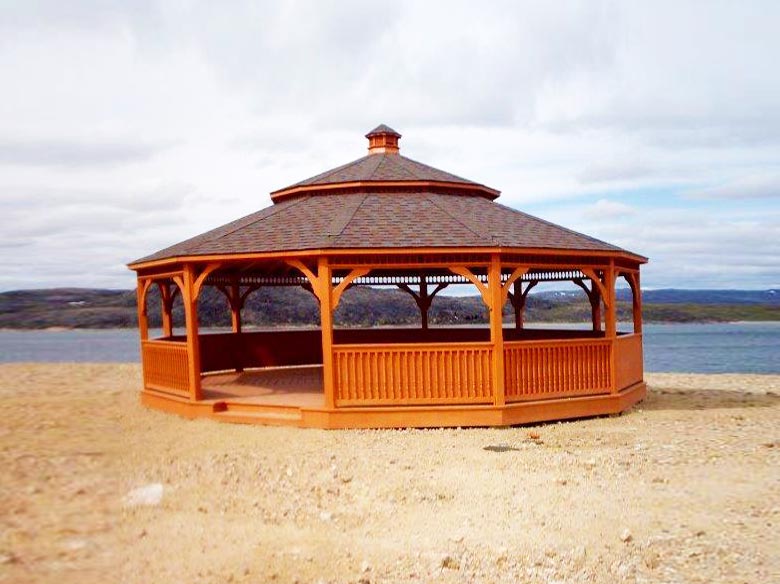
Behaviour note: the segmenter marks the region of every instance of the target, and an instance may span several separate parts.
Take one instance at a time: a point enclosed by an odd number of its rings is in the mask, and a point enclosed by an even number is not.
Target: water
[[[740,373],[780,373],[780,322],[752,322],[747,323],[689,324],[665,324],[645,325],[643,339],[645,358],[645,370],[651,372]]]
[[[749,373],[780,373],[780,321],[754,323],[692,324],[650,324],[644,326],[645,369],[650,372]],[[139,362],[139,343],[137,330],[0,331],[0,362],[38,361],[43,362]],[[153,336],[159,331],[151,331]]]

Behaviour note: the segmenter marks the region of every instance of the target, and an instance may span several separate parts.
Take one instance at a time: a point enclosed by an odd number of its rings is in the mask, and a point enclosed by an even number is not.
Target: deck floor
[[[322,385],[322,365],[269,368],[245,371],[241,373],[224,373],[204,375],[202,383],[204,401],[228,401],[238,403],[265,405],[279,405],[297,407],[310,407],[317,408],[324,407],[324,397]]]

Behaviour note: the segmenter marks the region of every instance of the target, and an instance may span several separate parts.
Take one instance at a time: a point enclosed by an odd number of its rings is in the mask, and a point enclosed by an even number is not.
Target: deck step
[[[282,405],[264,404],[256,404],[240,402],[222,401],[214,403],[213,410],[214,416],[221,420],[239,423],[255,423],[272,424],[276,423],[285,425],[294,424],[301,421],[303,417],[300,408]]]
[[[298,425],[303,419],[300,413],[294,414],[275,412],[222,411],[213,413],[215,418],[221,421],[236,423],[274,425]]]

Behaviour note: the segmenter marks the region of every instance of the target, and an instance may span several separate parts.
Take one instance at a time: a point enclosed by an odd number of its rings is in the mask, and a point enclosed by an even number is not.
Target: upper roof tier
[[[613,245],[556,225],[494,202],[499,193],[482,185],[400,156],[397,145],[400,134],[383,125],[369,132],[369,154],[365,157],[273,193],[274,205],[133,262],[130,267],[137,268],[148,262],[208,256],[247,255],[312,250],[376,250],[468,248],[493,248],[595,252],[630,256],[643,263],[644,258]]]
[[[440,192],[475,194],[492,200],[498,197],[500,192],[484,185],[435,168],[400,155],[398,143],[401,135],[390,127],[382,124],[365,135],[369,140],[368,155],[271,193],[271,198],[275,203],[285,198],[303,194],[325,194],[335,192],[377,192],[392,189],[396,191],[400,189],[415,190],[425,189]]]

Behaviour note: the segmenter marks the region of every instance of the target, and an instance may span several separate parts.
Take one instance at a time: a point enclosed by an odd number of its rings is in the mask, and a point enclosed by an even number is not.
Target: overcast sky
[[[363,1],[249,2],[0,0],[0,290],[60,286],[131,287],[135,282],[125,263],[270,204],[268,192],[366,154],[365,132],[383,122],[402,132],[401,151],[407,156],[499,189],[503,203],[651,257],[642,277],[644,287],[780,288],[780,2],[478,2]]]

